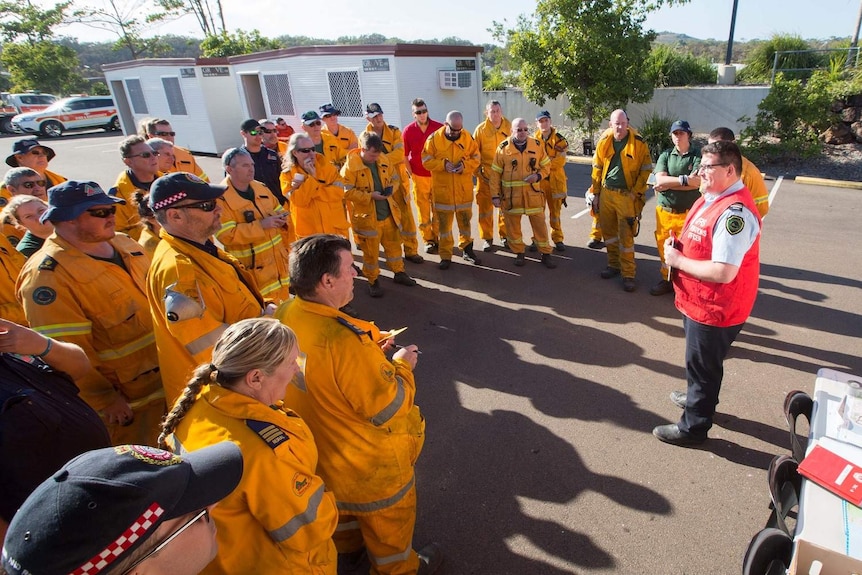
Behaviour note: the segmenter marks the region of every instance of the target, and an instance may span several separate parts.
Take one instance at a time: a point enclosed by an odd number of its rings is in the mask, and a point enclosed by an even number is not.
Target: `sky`
[[[532,14],[536,5],[534,0],[435,0],[425,4],[394,0],[326,0],[319,5],[282,0],[222,0],[227,25],[230,30],[242,29],[248,31],[257,28],[263,36],[300,35],[330,39],[376,33],[408,40],[459,37],[477,44],[496,43],[488,29],[496,21],[514,26],[520,14]],[[848,37],[854,34],[861,0],[739,0],[734,39],[739,41],[771,37],[774,33],[793,34],[806,38]],[[662,9],[649,17],[644,27],[656,30],[683,33],[694,38],[727,40],[729,30],[733,0],[691,0],[687,5]],[[150,30],[144,35],[171,34],[201,37],[201,32],[193,15]],[[77,25],[57,30],[62,35],[74,36],[86,41],[114,40],[110,34]],[[95,5],[105,0],[75,0],[75,6]],[[119,5],[141,5],[143,0],[116,0]],[[41,4],[54,5],[54,0],[39,0]]]

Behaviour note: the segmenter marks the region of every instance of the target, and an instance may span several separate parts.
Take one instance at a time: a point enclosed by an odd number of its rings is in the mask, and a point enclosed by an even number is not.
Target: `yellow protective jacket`
[[[173,149],[175,159],[173,167],[167,171],[167,173],[182,172],[192,173],[209,183],[209,179],[201,167],[197,163],[194,157],[189,150],[175,145]]]
[[[451,141],[445,137],[445,125],[429,136],[424,145],[422,156],[423,166],[431,172],[434,209],[441,211],[451,211],[471,209],[473,202],[473,187],[472,178],[480,162],[478,147],[475,141],[467,131],[462,131],[457,141]],[[460,174],[447,172],[444,167],[446,159],[455,164],[463,161],[464,169]]]
[[[638,196],[643,197],[647,189],[647,180],[653,168],[652,161],[648,146],[641,136],[633,128],[628,128],[628,140],[620,155],[621,164],[628,187],[628,190]],[[600,194],[604,180],[614,154],[613,141],[613,131],[608,129],[602,135],[597,143],[593,159],[590,191],[594,194]]]
[[[769,212],[769,205],[768,198],[769,194],[760,171],[751,161],[742,156],[742,171],[741,178],[746,187],[750,192],[760,216],[763,217]]]
[[[254,202],[248,200],[239,195],[229,176],[220,183],[228,188],[219,200],[223,208],[221,228],[215,236],[223,245],[225,250],[237,259],[248,270],[254,275],[260,292],[265,298],[279,302],[289,298],[288,286],[289,286],[287,229],[262,228],[261,219],[272,215],[285,213],[284,209],[266,186],[258,181],[252,181],[250,187],[254,194]]]
[[[336,135],[329,131],[326,123],[323,123],[322,131],[327,133],[333,137],[337,141],[343,157],[345,157],[348,151],[358,147],[358,139],[356,133],[350,128],[341,124],[338,124],[338,134]]]
[[[17,294],[32,328],[47,336],[77,344],[85,351],[93,366],[89,374],[75,381],[81,390],[81,396],[98,412],[116,401],[118,390],[133,405],[137,399],[144,403],[161,396],[161,380],[152,320],[145,292],[146,277],[150,261],[139,244],[125,235],[117,234],[110,242],[126,268],[89,256],[53,233],[40,250],[27,261],[17,282]]]
[[[128,169],[120,173],[114,186],[109,193],[126,201],[125,205],[117,204],[116,220],[115,231],[124,233],[136,240],[141,236],[142,225],[137,208],[133,200],[134,192],[139,191],[147,196],[150,193],[147,189],[140,188],[135,185],[130,178]]]
[[[24,255],[17,251],[4,235],[0,235],[0,317],[7,320],[25,326],[29,325],[24,314],[24,309],[16,298],[16,284],[19,274],[27,259]]]
[[[512,138],[506,139],[499,145],[491,167],[489,185],[491,197],[501,197],[501,209],[510,214],[521,214],[528,215],[544,212],[545,198],[540,186],[542,180],[547,179],[550,171],[551,160],[546,156],[542,142],[535,138],[527,137],[525,150],[521,153],[515,146]],[[523,180],[531,174],[539,174],[542,178],[537,182],[530,184]]]
[[[137,242],[143,247],[146,254],[152,260],[157,246],[161,238],[156,233],[152,232],[148,226],[142,222],[141,234]]]
[[[373,513],[390,506],[400,500],[414,484],[414,466],[424,442],[424,419],[414,402],[415,382],[410,365],[404,360],[389,361],[377,342],[382,338],[379,329],[372,323],[350,317],[329,306],[295,298],[280,307],[275,316],[295,331],[304,357],[302,378],[297,378],[288,388],[285,401],[301,415],[313,432],[320,453],[319,472],[336,496],[339,510],[349,514]]]
[[[329,132],[325,130],[321,130],[322,146],[322,153],[326,160],[339,169],[343,166],[346,158],[346,153],[342,149],[339,140]]]
[[[48,188],[55,186],[68,180],[68,178],[53,172],[49,170],[45,170],[44,175],[45,179],[47,180],[46,184]]]
[[[341,171],[341,175],[345,188],[345,198],[348,202],[348,207],[354,232],[360,235],[377,235],[377,224],[375,202],[371,196],[374,186],[371,170],[364,164],[358,148],[348,153],[347,160]],[[392,167],[382,153],[377,160],[378,171],[383,188],[391,186],[396,189],[400,180],[396,169]],[[387,198],[393,218],[400,229],[400,207],[394,198],[395,192]]]
[[[543,137],[541,129],[537,130],[533,136],[543,144],[546,156],[550,159],[550,169],[549,178],[541,180],[541,187],[543,190],[550,187],[552,199],[563,199],[567,197],[567,178],[565,172],[566,161],[569,144],[566,138],[559,133],[553,126],[547,139]]]
[[[490,169],[494,159],[497,149],[501,142],[512,135],[512,128],[511,123],[507,118],[503,117],[499,128],[495,128],[490,120],[486,119],[476,127],[472,135],[478,147],[481,162],[476,174],[477,178],[481,178],[488,182],[490,178]]]
[[[152,314],[152,320],[168,407],[179,397],[195,367],[202,363],[209,363],[213,346],[226,327],[238,320],[262,316],[264,303],[253,276],[231,255],[219,249],[217,258],[190,243],[169,234],[163,229],[160,233],[161,241],[156,249],[147,279],[147,296]]]
[[[238,486],[211,512],[217,527],[217,538],[221,551],[201,574],[208,575],[234,575],[242,573],[308,575],[336,575],[337,554],[331,537],[337,525],[338,517],[334,494],[326,489],[322,479],[316,474],[318,451],[309,428],[299,416],[291,410],[275,409],[252,398],[216,385],[207,385],[169,438],[175,452],[193,451],[224,441],[232,441],[241,448],[243,459],[243,474]]]
[[[291,209],[291,219],[297,239],[319,233],[334,234],[346,236],[349,227],[344,206],[344,185],[339,172],[322,154],[315,154],[315,176],[309,175],[299,164],[294,164],[290,170],[281,172],[280,181],[284,195],[289,198]],[[291,183],[298,172],[306,178],[296,190],[291,191]]]

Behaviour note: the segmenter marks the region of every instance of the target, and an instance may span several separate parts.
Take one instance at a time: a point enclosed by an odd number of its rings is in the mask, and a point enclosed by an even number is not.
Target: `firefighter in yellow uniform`
[[[480,234],[483,241],[483,250],[488,252],[493,250],[494,227],[494,206],[492,202],[492,195],[489,185],[491,174],[491,168],[497,149],[501,142],[512,135],[512,126],[510,121],[503,116],[501,105],[499,101],[493,100],[486,105],[486,119],[476,127],[473,133],[473,137],[478,147],[481,162],[476,174],[476,185],[475,190]],[[498,215],[498,230],[501,242],[504,248],[509,248],[504,215],[501,211]]]
[[[434,215],[438,226],[439,241],[440,269],[450,269],[454,245],[453,232],[453,220],[457,219],[459,236],[459,246],[463,251],[464,260],[478,265],[482,262],[475,255],[471,233],[472,208],[473,202],[472,175],[479,166],[479,154],[477,145],[468,132],[463,129],[463,118],[460,112],[452,111],[447,114],[445,125],[433,133],[425,142],[422,157],[423,166],[431,173]]]
[[[261,294],[266,299],[279,303],[289,298],[288,252],[290,237],[288,227],[289,215],[266,186],[254,180],[254,162],[247,152],[239,148],[231,148],[223,154],[223,166],[228,175],[220,184],[228,188],[219,199],[223,208],[221,227],[216,236],[226,251],[236,258],[249,271],[254,275]]]
[[[147,138],[161,138],[173,144],[174,164],[168,169],[166,173],[186,172],[194,174],[206,182],[210,182],[208,178],[201,167],[197,163],[194,157],[188,149],[176,145],[175,137],[176,135],[169,121],[161,118],[148,118],[141,121],[141,135]]]
[[[505,217],[510,249],[516,256],[514,263],[517,267],[525,265],[525,248],[521,228],[521,218],[525,215],[529,218],[535,243],[541,255],[541,262],[545,267],[552,269],[557,267],[551,256],[552,249],[548,236],[547,223],[545,217],[545,195],[539,186],[541,181],[549,177],[551,161],[546,155],[541,141],[530,136],[527,121],[517,117],[512,123],[513,135],[505,140],[499,145],[491,167],[489,184],[494,206],[499,208]]]
[[[210,238],[221,226],[220,218],[222,209],[216,199],[224,193],[224,186],[214,186],[188,173],[175,173],[158,178],[151,188],[150,205],[162,226],[160,233],[161,240],[156,249],[147,280],[147,297],[151,309],[162,377],[168,404],[172,405],[179,396],[195,366],[209,361],[213,345],[227,326],[240,320],[262,315],[266,304],[260,294],[253,276],[231,255],[217,248]]]
[[[760,217],[763,218],[769,212],[769,193],[766,187],[761,171],[751,161],[742,156],[742,170],[741,179],[751,194]],[[724,127],[720,127],[711,131],[708,137],[708,143],[713,143],[717,141],[735,141],[735,134],[731,129]]]
[[[17,251],[4,235],[0,235],[0,317],[7,320],[24,326],[28,325],[23,308],[16,297],[16,283],[20,272],[25,263],[27,258]]]
[[[548,178],[540,181],[540,186],[544,194],[549,215],[549,224],[551,231],[551,240],[554,244],[554,250],[560,252],[565,251],[564,238],[561,222],[561,211],[567,197],[567,178],[565,172],[566,161],[569,144],[565,137],[560,134],[552,124],[550,112],[543,110],[536,117],[538,127],[533,137],[543,143],[546,155],[550,160],[550,170]]]
[[[119,146],[121,157],[128,168],[121,172],[109,194],[125,200],[125,205],[119,206],[117,210],[117,231],[125,233],[137,241],[140,237],[143,227],[139,213],[133,200],[136,192],[146,195],[155,179],[160,176],[157,152],[150,147],[142,136],[134,135],[123,139]]]
[[[350,152],[341,173],[345,188],[345,196],[351,216],[351,225],[358,244],[363,253],[363,273],[369,283],[369,293],[373,298],[382,297],[383,290],[379,283],[379,250],[382,245],[388,268],[394,273],[393,282],[410,287],[417,284],[404,270],[400,230],[402,218],[400,204],[393,197],[400,180],[397,168],[391,165],[384,156],[382,139],[372,132],[363,132],[359,137],[360,148]]]
[[[326,160],[340,170],[343,166],[346,160],[346,154],[343,150],[341,144],[338,139],[329,132],[322,128],[323,123],[318,113],[313,109],[302,114],[302,129],[312,141],[316,151],[324,156]]]
[[[327,133],[333,136],[337,142],[344,158],[349,151],[358,148],[358,139],[356,133],[350,128],[339,123],[337,118],[341,115],[341,111],[335,108],[331,103],[327,103],[319,108],[319,114],[324,124],[322,129],[324,133]]]
[[[176,453],[192,452],[225,441],[231,441],[241,447],[244,469],[239,485],[211,511],[217,528],[217,541],[223,551],[202,571],[202,575],[232,575],[243,573],[308,575],[336,575],[337,556],[332,536],[339,520],[335,497],[317,473],[318,451],[309,427],[294,411],[284,408],[281,402],[285,389],[298,371],[299,348],[292,332],[277,320],[258,318],[239,321],[226,330],[216,347],[209,365],[200,367],[185,389],[183,399],[166,420],[163,440]],[[260,359],[249,370],[249,356]]]
[[[154,445],[165,406],[152,320],[145,292],[146,278],[150,261],[137,242],[113,230],[113,206],[121,201],[106,194],[93,182],[67,181],[49,192],[49,209],[41,217],[54,223],[56,233],[48,238],[40,251],[27,261],[18,279],[17,296],[24,309],[31,327],[45,336],[77,344],[85,351],[93,367],[87,375],[77,381],[83,399],[104,418],[113,444],[133,443]]]
[[[366,107],[366,117],[369,121],[365,131],[377,134],[383,142],[382,152],[392,167],[396,170],[399,178],[392,196],[400,210],[400,233],[404,251],[404,259],[414,263],[421,263],[425,260],[418,252],[418,240],[416,223],[413,212],[402,136],[400,128],[385,123],[382,109],[378,103],[372,103]]]
[[[380,575],[433,573],[442,558],[434,543],[417,553],[411,548],[416,515],[416,493],[414,467],[424,443],[424,419],[414,401],[416,389],[413,372],[418,358],[416,346],[410,345],[396,351],[390,361],[384,353],[393,347],[387,333],[381,331],[372,323],[352,318],[337,310],[352,300],[353,268],[349,241],[334,235],[313,235],[295,243],[291,280],[298,296],[281,306],[275,316],[294,330],[304,355],[303,376],[288,387],[285,404],[293,406],[312,430],[320,455],[318,472],[335,495],[339,512],[339,527],[334,536],[336,547],[346,560],[367,549],[373,573]]]
[[[603,279],[609,279],[623,274],[623,288],[627,293],[636,290],[635,275],[634,238],[644,204],[648,178],[652,170],[652,161],[648,146],[641,136],[629,126],[626,112],[619,109],[612,112],[610,119],[610,129],[605,132],[597,144],[593,159],[590,193],[597,199],[601,228],[607,250],[608,265],[600,274]]]
[[[311,139],[303,135],[299,135],[291,139],[280,178],[283,194],[290,202],[291,223],[296,240],[317,233],[329,233],[348,237],[349,227],[344,206],[344,185],[338,170],[322,155],[315,151]]]

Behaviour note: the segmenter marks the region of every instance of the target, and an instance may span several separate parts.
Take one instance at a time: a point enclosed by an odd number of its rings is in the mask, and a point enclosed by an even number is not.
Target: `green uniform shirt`
[[[667,172],[668,175],[676,177],[683,175],[689,176],[697,173],[701,159],[700,147],[690,146],[689,151],[683,155],[675,147],[662,152],[656,164],[655,173]],[[678,190],[669,190],[655,194],[658,205],[668,207],[681,212],[688,211],[701,194],[698,189],[688,191]]]
[[[391,209],[387,200],[374,200],[377,221],[383,221],[391,215]],[[383,187],[377,164],[373,163],[374,164],[366,164],[371,173],[374,187],[374,190],[383,193]]]
[[[613,142],[614,154],[609,163],[608,169],[606,173],[604,184],[605,187],[624,190],[628,190],[628,185],[621,163],[620,154],[625,147],[630,136],[627,134],[625,138],[619,142],[615,140]]]

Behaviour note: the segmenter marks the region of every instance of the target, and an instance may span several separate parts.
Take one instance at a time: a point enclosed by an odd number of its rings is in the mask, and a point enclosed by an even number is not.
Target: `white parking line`
[[[573,215],[570,219],[577,219],[585,215],[590,213],[590,208],[587,208]]]
[[[779,176],[776,181],[771,190],[768,196],[768,205],[771,207],[773,203],[775,195],[776,195],[780,186],[783,181],[783,176]]]

